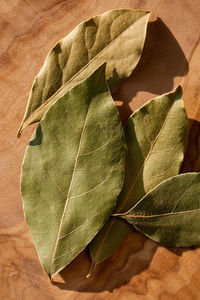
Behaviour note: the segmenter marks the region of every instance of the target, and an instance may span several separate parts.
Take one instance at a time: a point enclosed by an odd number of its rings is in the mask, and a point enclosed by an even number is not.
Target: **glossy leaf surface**
[[[83,250],[101,228],[111,213],[114,207],[123,184],[124,175],[125,153],[123,130],[116,107],[108,90],[105,77],[105,63],[88,78],[68,92],[53,105],[49,109],[42,120],[26,151],[22,169],[21,184],[21,192],[23,197],[25,217],[32,235],[40,261],[50,278],[72,261],[75,256]]]
[[[156,98],[150,101],[130,116],[124,127],[127,151],[126,164],[126,169],[124,185],[119,197],[115,211],[118,212],[125,212],[129,209],[136,203],[148,192],[158,184],[164,180],[178,174],[184,156],[184,152],[187,138],[187,119],[182,98],[182,90],[180,85],[175,91]],[[93,262],[98,263],[108,257],[119,244],[130,232],[130,227],[126,224],[118,223],[118,218],[112,218],[108,227],[106,223],[101,232],[101,237],[98,233],[90,245],[90,252]],[[115,243],[112,243],[111,236],[116,235]]]
[[[135,228],[154,240],[164,245],[167,245],[175,247],[188,247],[200,245],[200,229],[199,225],[200,221],[200,173],[187,173],[176,176],[165,181],[160,184],[152,190],[131,209],[124,216]]]
[[[146,34],[146,28],[150,12],[131,10],[112,10],[95,17],[79,25],[69,34],[55,45],[55,46],[48,54],[43,66],[34,81],[21,127],[18,133],[18,137],[25,127],[30,124],[39,121],[47,110],[54,102],[65,94],[69,90],[87,77],[104,62],[107,62],[106,71],[106,76],[110,90],[114,92],[121,82],[129,76],[139,61],[142,51]]]

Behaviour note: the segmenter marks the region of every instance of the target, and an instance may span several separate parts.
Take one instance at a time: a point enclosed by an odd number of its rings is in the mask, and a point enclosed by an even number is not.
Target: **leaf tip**
[[[22,134],[21,127],[17,132],[17,138],[20,138],[21,136],[21,132]]]
[[[147,23],[148,23],[150,16],[152,12],[148,10],[144,10],[146,11],[142,11],[146,14],[144,15],[147,19]]]
[[[23,124],[21,124],[17,132],[17,138],[20,138],[23,130],[24,129]]]

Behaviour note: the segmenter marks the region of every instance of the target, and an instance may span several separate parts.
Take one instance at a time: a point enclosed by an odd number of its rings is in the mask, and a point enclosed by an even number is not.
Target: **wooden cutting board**
[[[21,165],[25,149],[35,126],[31,126],[25,130],[20,140],[16,138],[16,133],[23,116],[30,88],[34,78],[42,65],[47,53],[57,41],[68,33],[82,21],[110,9],[119,8],[130,8],[150,10],[152,12],[147,34],[147,38],[141,60],[131,76],[114,95],[122,120],[126,120],[130,113],[154,96],[170,91],[179,83],[183,86],[185,106],[188,114],[190,129],[189,140],[182,171],[200,171],[200,45],[199,41],[200,25],[200,0],[194,0],[115,0],[111,1],[105,0],[0,0],[0,114],[0,172],[1,176],[0,185],[1,189],[0,214],[0,300],[7,300],[58,300],[126,299],[150,300],[157,299],[168,300],[177,299],[200,299],[200,248],[194,249],[179,249],[162,247],[138,233],[131,234],[106,261],[98,265],[90,279],[85,278],[90,266],[90,261],[86,250],[81,254],[55,278],[55,282],[51,284],[41,267],[34,249],[31,237],[24,220],[19,185]]]

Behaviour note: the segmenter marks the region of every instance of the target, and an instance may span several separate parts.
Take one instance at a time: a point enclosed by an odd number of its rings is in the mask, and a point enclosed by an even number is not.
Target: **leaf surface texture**
[[[171,178],[161,183],[146,195],[124,215],[124,216],[135,228],[154,240],[164,245],[167,245],[175,247],[188,247],[200,245],[200,231],[199,227],[200,219],[200,173],[188,173],[186,174],[182,174]]]
[[[107,62],[106,71],[106,77],[109,87],[112,93],[118,87],[121,82],[129,76],[139,61],[142,51],[146,34],[146,28],[150,12],[145,11],[129,10],[111,10],[80,24],[69,34],[64,38],[58,42],[48,54],[43,66],[34,81],[23,120],[17,136],[20,136],[22,130],[29,124],[39,121],[47,110],[54,102],[65,94],[69,90],[87,77],[104,62]]]
[[[24,205],[25,217],[32,235],[40,261],[48,275],[51,277],[62,269],[74,259],[87,245],[101,228],[111,213],[114,207],[123,184],[125,157],[124,137],[123,130],[116,107],[108,90],[105,75],[105,63],[88,78],[68,92],[54,104],[50,108],[43,118],[26,151],[22,169],[21,182],[21,189]]]
[[[180,86],[173,92],[165,94],[150,101],[130,116],[124,127],[127,152],[126,159],[126,168],[124,184],[114,212],[125,212],[135,204],[148,192],[158,184],[164,180],[178,174],[184,156],[184,152],[187,139],[187,119],[182,98],[182,90]],[[130,228],[126,223],[119,222],[118,218],[111,218],[102,229],[100,234],[96,236],[89,246],[93,263],[99,263],[108,257],[125,237],[130,233]],[[112,242],[112,236],[115,236],[115,242]]]

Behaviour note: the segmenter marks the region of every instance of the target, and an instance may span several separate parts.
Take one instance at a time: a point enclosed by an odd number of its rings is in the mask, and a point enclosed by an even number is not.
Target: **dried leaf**
[[[116,107],[108,90],[105,77],[105,64],[88,78],[68,92],[54,104],[50,108],[43,118],[37,130],[26,151],[22,169],[21,184],[21,192],[23,197],[25,216],[41,263],[47,274],[51,277],[62,269],[74,259],[87,245],[101,228],[111,213],[114,207],[123,184],[125,157],[123,130]]]
[[[88,76],[104,62],[107,62],[106,71],[106,76],[110,90],[114,92],[121,82],[129,76],[139,61],[142,51],[146,34],[146,28],[150,12],[145,11],[127,10],[111,10],[93,18],[79,25],[69,34],[55,45],[55,46],[49,53],[42,68],[36,77],[30,94],[22,124],[18,132],[18,137],[27,125],[39,121],[50,106],[58,99],[63,96],[66,92]]]
[[[200,173],[185,173],[187,174],[182,174],[169,179],[163,182],[157,186],[146,195],[127,212],[123,217],[132,224],[135,228],[143,233],[150,238],[164,245],[167,245],[175,247],[188,247],[200,245],[200,231],[199,227],[200,217]]]
[[[135,204],[148,192],[158,184],[164,180],[178,174],[184,156],[184,152],[187,138],[187,119],[182,98],[182,90],[180,85],[175,91],[164,95],[150,101],[130,116],[124,128],[127,149],[126,168],[124,185],[119,197],[115,211],[116,213],[125,212]],[[99,263],[108,257],[125,237],[130,233],[130,227],[126,224],[119,223],[118,218],[113,218],[109,220],[109,227],[107,224],[102,228],[101,233],[96,236],[89,246],[91,256],[93,261],[93,265]],[[113,243],[111,239],[115,235],[115,242]]]

